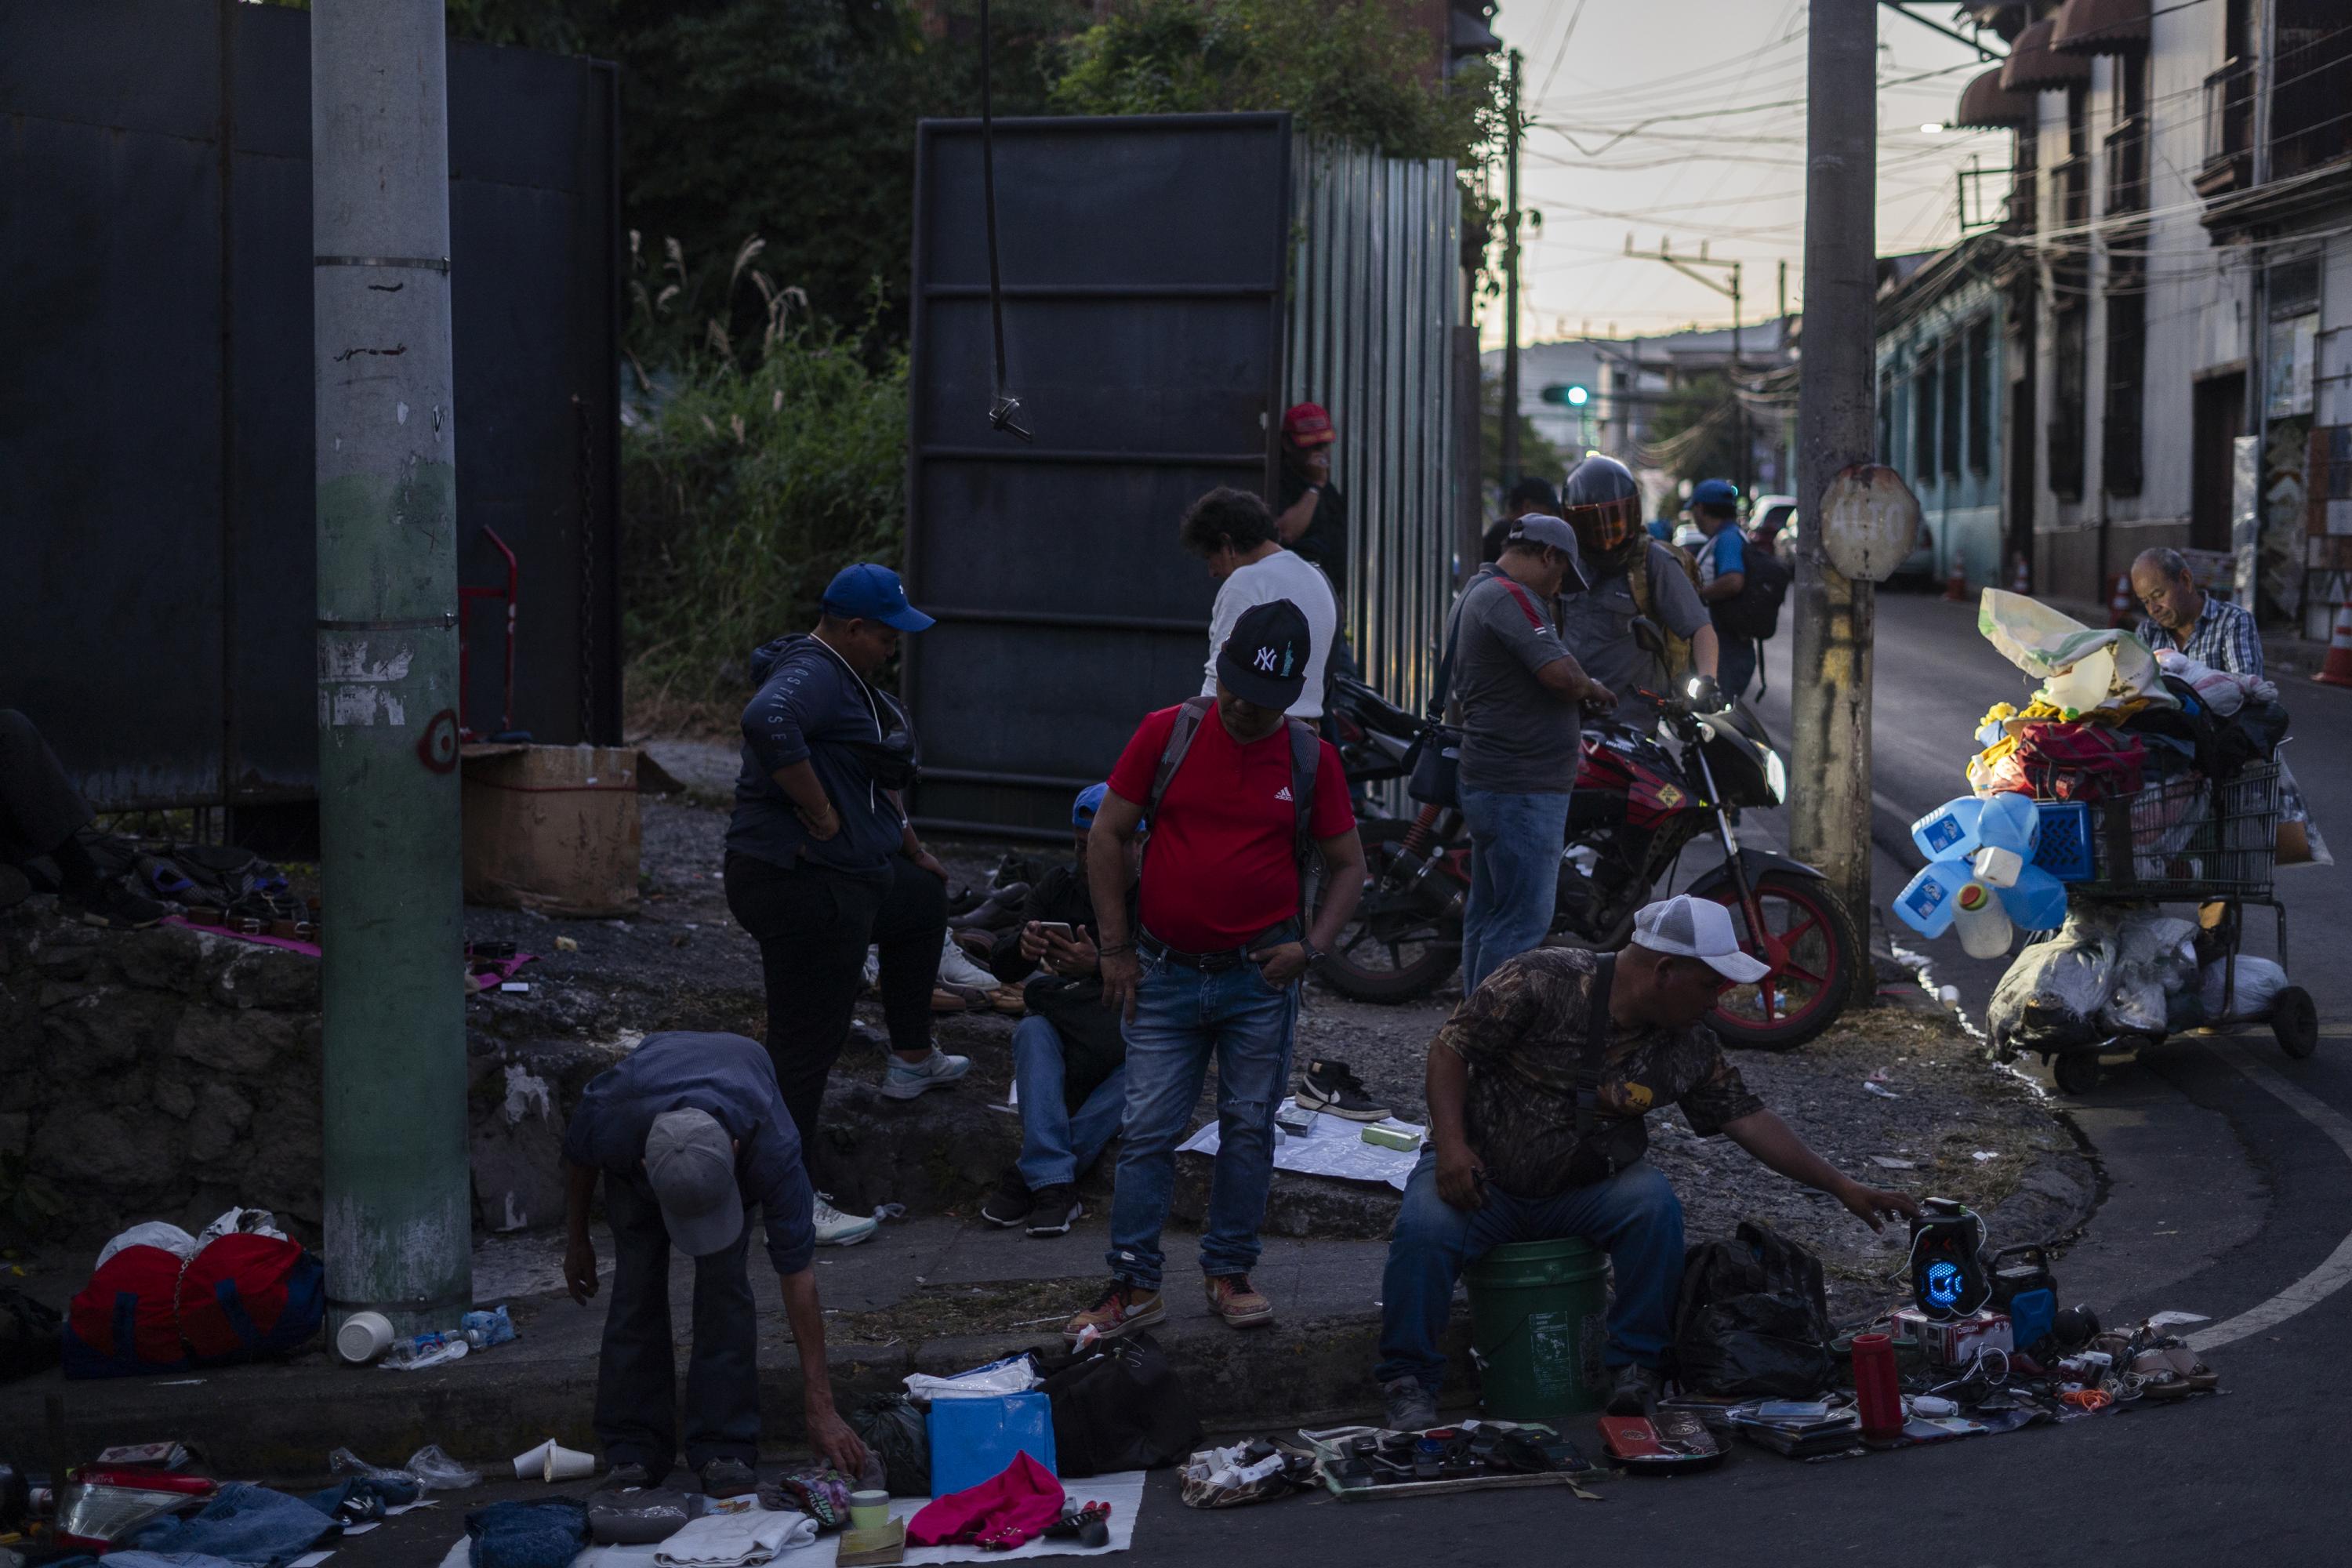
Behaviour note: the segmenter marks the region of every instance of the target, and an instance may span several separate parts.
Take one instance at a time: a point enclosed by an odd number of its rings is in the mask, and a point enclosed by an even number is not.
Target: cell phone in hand
[[[1076,938],[1074,926],[1070,922],[1041,921],[1036,923],[1040,935],[1047,937],[1056,937],[1065,942],[1076,942]]]

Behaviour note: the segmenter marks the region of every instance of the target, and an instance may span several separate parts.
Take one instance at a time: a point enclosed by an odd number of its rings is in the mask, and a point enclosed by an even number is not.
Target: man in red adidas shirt
[[[1116,1335],[1162,1318],[1160,1237],[1172,1193],[1175,1147],[1185,1138],[1210,1059],[1217,1061],[1220,1142],[1200,1257],[1211,1310],[1235,1328],[1271,1323],[1274,1305],[1249,1283],[1273,1171],[1274,1114],[1286,1089],[1301,977],[1346,924],[1362,893],[1363,857],[1338,753],[1301,721],[1284,717],[1301,691],[1310,651],[1307,620],[1293,602],[1278,599],[1244,611],[1218,656],[1216,694],[1149,715],[1122,752],[1089,837],[1088,867],[1098,920],[1104,1003],[1124,1011],[1128,1086],[1108,1258],[1114,1279],[1098,1302],[1066,1325],[1066,1336]],[[1128,847],[1147,812],[1152,826],[1139,876],[1138,929],[1129,930],[1124,906]],[[1299,897],[1305,854],[1321,854],[1325,893],[1309,923]]]

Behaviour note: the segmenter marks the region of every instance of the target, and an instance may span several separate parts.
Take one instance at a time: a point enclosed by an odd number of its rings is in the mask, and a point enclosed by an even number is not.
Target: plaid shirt
[[[2171,633],[2152,620],[2143,618],[2136,632],[2140,640],[2154,650],[2177,649],[2191,659],[2227,673],[2263,678],[2265,674],[2263,647],[2252,616],[2244,608],[2209,593],[2192,634],[2185,646],[2178,643]]]

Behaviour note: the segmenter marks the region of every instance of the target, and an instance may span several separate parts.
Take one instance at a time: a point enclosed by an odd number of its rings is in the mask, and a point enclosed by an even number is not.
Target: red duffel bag
[[[323,1267],[320,1259],[291,1240],[251,1233],[231,1233],[215,1237],[196,1253],[179,1279],[178,1325],[198,1362],[210,1363],[299,1348],[319,1331],[324,1314]]]
[[[133,1245],[121,1247],[100,1266],[69,1306],[62,1335],[63,1371],[70,1378],[98,1378],[183,1370],[190,1364],[178,1323],[177,1295],[183,1263],[178,1254],[155,1246]]]

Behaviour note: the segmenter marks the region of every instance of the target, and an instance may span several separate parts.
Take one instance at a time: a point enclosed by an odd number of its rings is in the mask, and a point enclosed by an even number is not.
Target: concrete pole
[[[470,1303],[470,1223],[457,729],[458,654],[445,41],[442,0],[320,0],[311,12],[319,719],[322,903],[324,1235],[331,1331],[354,1310],[383,1310],[402,1332],[451,1327]]]
[[[1507,490],[1520,476],[1519,424],[1519,187],[1521,55],[1514,49],[1507,56],[1508,72],[1507,121],[1507,204],[1504,247],[1506,333],[1500,396],[1499,483]]]
[[[1874,77],[1876,18],[1875,0],[1813,0],[1809,31],[1808,151],[1802,294],[1802,365],[1798,423],[1798,493],[1802,521],[1795,575],[1794,763],[1790,805],[1792,847],[1798,858],[1822,868],[1864,932],[1871,929],[1871,698],[1874,584],[1840,576],[1823,552],[1823,493],[1841,468],[1872,459],[1874,433]],[[1857,965],[1857,986],[1872,984],[1867,962]]]

